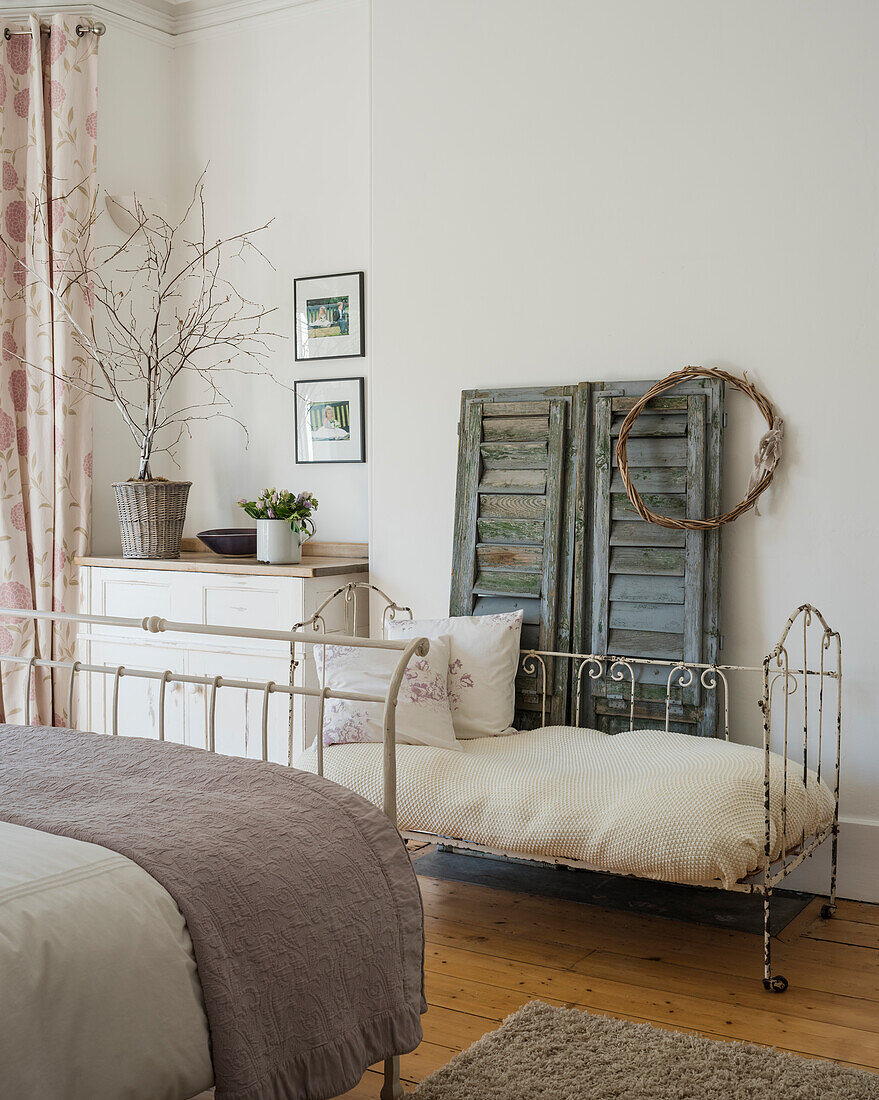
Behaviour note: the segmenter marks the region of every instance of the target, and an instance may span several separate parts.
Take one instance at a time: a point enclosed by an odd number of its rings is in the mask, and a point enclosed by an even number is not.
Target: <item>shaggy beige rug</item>
[[[490,1033],[425,1080],[410,1095],[418,1100],[673,1100],[879,1100],[879,1077],[823,1061],[812,1060],[744,1043],[722,1042],[544,1004],[535,1000],[506,1019],[498,1030]]]

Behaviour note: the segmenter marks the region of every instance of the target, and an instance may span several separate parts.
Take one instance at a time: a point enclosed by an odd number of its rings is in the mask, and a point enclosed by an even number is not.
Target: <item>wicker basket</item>
[[[192,482],[152,481],[133,481],[113,483],[119,515],[124,558],[175,559],[180,558],[180,547],[188,496]]]

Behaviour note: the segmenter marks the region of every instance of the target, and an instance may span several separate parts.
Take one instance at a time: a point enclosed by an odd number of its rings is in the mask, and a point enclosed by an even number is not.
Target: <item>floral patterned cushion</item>
[[[427,657],[413,656],[405,670],[396,708],[396,738],[398,742],[459,750],[451,718],[447,685],[449,658],[449,639],[432,637]],[[399,652],[329,645],[315,647],[318,682],[334,690],[383,695],[400,656]],[[325,745],[364,742],[381,742],[383,738],[383,704],[329,699],[325,703],[323,733]]]
[[[523,610],[514,612],[480,616],[463,616],[432,620],[399,620],[389,623],[388,636],[394,638],[424,636],[430,639],[448,638],[450,645],[448,692],[451,712],[456,738],[466,739],[512,733],[515,704],[515,680],[518,667]]]

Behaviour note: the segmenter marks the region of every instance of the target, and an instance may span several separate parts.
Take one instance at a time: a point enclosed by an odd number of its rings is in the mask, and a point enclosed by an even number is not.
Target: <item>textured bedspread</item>
[[[274,765],[217,756],[183,746],[49,729],[0,726],[0,820],[102,845],[135,861],[168,891],[182,911],[191,937],[209,1025],[217,1100],[322,1100],[350,1089],[370,1063],[414,1048],[421,1039],[423,937],[421,903],[416,880],[400,837],[382,814],[357,796],[315,776]]]

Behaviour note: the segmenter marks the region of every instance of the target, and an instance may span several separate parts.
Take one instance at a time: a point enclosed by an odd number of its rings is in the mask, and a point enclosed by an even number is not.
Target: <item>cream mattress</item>
[[[0,1095],[16,1100],[184,1100],[212,1084],[208,1031],[190,938],[182,915],[170,895],[137,864],[100,846],[0,822]]]
[[[462,751],[398,744],[398,823],[401,830],[435,834],[446,839],[467,841],[506,853],[577,860],[601,870],[693,884],[732,885],[762,864],[764,844],[764,750],[672,732],[641,730],[610,736],[595,730],[558,726],[512,735],[461,741]],[[325,749],[325,775],[380,805],[382,788],[382,746],[378,744],[335,745]],[[801,766],[788,766],[787,813],[788,848],[832,820],[833,800],[830,790],[810,772],[804,789]],[[782,758],[773,754],[771,765],[772,854],[775,859],[781,849]],[[312,747],[298,759],[296,767],[316,771],[316,749]]]

